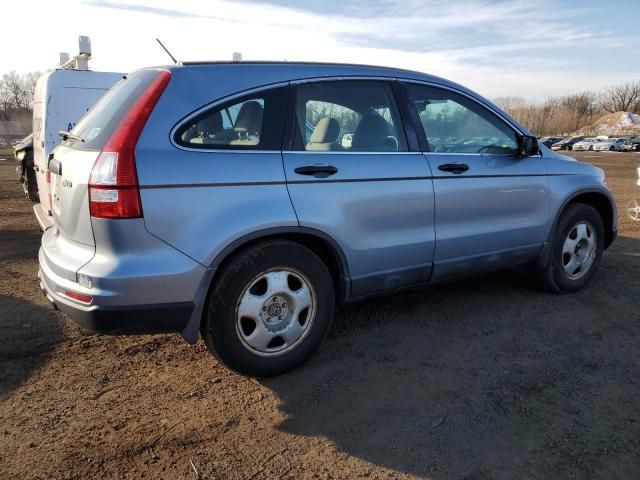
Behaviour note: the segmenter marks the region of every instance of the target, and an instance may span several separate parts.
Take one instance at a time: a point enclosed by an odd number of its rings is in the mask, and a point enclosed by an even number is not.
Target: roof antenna
[[[176,65],[181,65],[181,62],[177,61],[175,57],[174,57],[160,40],[159,38],[155,38],[158,43],[164,50],[169,56]]]

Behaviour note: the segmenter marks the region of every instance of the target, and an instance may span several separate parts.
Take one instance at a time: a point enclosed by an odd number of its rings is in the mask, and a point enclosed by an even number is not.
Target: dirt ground
[[[115,337],[88,335],[47,305],[36,280],[40,233],[29,202],[23,198],[11,161],[0,162],[0,478],[39,479],[77,478],[298,479],[412,478],[485,480],[496,479],[639,479],[640,475],[640,224],[628,219],[624,208],[631,199],[640,197],[640,187],[636,185],[640,154],[607,153],[575,155],[605,168],[619,205],[620,238],[604,255],[601,269],[588,289],[571,296],[545,293],[523,268],[351,306],[338,313],[331,333],[315,356],[301,369],[278,378],[260,381],[235,375],[217,363],[200,343],[189,347],[179,336]]]

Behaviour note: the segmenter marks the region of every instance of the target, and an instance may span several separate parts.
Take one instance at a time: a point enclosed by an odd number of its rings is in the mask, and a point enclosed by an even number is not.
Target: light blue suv
[[[336,305],[424,284],[524,263],[540,270],[553,291],[568,292],[582,288],[593,277],[604,251],[616,237],[616,209],[601,169],[553,153],[499,108],[463,87],[440,78],[405,70],[353,65],[248,62],[244,63],[196,63],[135,71],[120,82],[68,133],[49,161],[55,225],[44,233],[39,257],[41,286],[51,303],[83,326],[101,332],[119,334],[180,332],[187,341],[195,342],[200,331],[211,352],[235,371],[260,376],[279,374],[301,364],[318,346],[329,327]]]

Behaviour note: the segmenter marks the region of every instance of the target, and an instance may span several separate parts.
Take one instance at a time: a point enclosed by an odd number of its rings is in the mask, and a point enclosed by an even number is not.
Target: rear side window
[[[444,89],[428,86],[409,84],[407,87],[411,102],[416,110],[422,127],[426,136],[430,152],[449,153],[469,153],[514,154],[519,150],[515,132],[504,122],[480,104],[466,97]]]
[[[198,115],[179,127],[175,135],[175,142],[182,146],[199,149],[280,150],[285,107],[286,87],[281,87],[255,93],[223,104],[212,108]]]
[[[92,150],[101,150],[134,101],[143,93],[160,72],[156,70],[141,70],[132,73],[119,82],[102,97],[81,119],[72,130],[73,134],[83,139],[84,143],[71,138],[67,139],[64,144],[72,144],[73,148]]]
[[[294,149],[308,151],[357,152],[395,152],[407,150],[404,132],[390,87],[387,82],[375,81],[343,80],[345,81],[330,81],[298,85],[296,95],[296,137],[294,141]]]

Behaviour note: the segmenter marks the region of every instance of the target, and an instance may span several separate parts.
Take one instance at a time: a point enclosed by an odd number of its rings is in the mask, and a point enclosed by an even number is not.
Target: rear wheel
[[[609,151],[615,151],[615,149],[612,145],[610,148],[609,146]]]
[[[210,351],[230,368],[240,373],[253,376],[270,376],[279,374],[299,366],[315,351],[328,330],[333,316],[335,299],[332,279],[326,266],[313,252],[301,245],[287,241],[275,240],[259,244],[241,252],[225,267],[210,292],[202,325],[202,335]]]
[[[598,211],[586,204],[577,203],[569,205],[560,218],[552,241],[549,261],[544,273],[545,284],[552,290],[558,292],[571,292],[579,290],[585,286],[593,276],[600,262],[604,248],[604,226]]]

